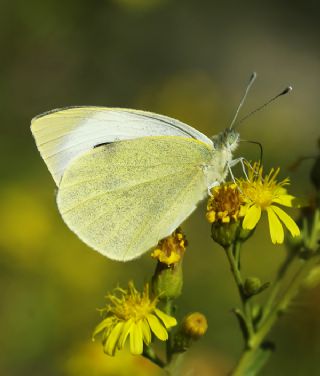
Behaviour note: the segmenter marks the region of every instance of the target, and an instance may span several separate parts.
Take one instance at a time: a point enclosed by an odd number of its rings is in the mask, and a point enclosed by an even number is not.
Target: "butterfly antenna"
[[[254,114],[258,112],[267,106],[281,96],[285,95],[289,93],[293,90],[292,86],[288,86],[280,93],[273,97],[262,105],[257,108],[245,116],[238,122],[237,121],[236,126],[238,126],[242,123],[248,118],[252,116]]]
[[[240,102],[233,119],[230,125],[229,129],[232,129],[235,123],[238,116],[239,112],[243,105],[250,90],[250,89],[254,82],[257,76],[256,72],[253,72],[250,78],[248,83],[244,94]]]

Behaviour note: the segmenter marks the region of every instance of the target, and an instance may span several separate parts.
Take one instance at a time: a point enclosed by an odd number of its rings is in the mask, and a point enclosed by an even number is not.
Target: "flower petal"
[[[156,314],[161,320],[167,329],[168,328],[172,327],[176,325],[177,325],[177,320],[173,317],[169,315],[166,314],[160,310],[156,308],[154,310]]]
[[[148,314],[147,317],[148,322],[152,331],[160,340],[164,341],[168,339],[168,334],[166,330],[162,324],[160,322],[156,316],[152,314]]]
[[[260,207],[256,205],[252,205],[247,211],[243,221],[242,227],[245,229],[252,230],[257,224],[261,216],[261,209]]]
[[[293,237],[301,235],[300,234],[300,230],[299,228],[293,219],[285,212],[280,208],[276,206],[272,206],[272,207],[274,211],[290,232]]]
[[[118,344],[118,348],[121,349],[123,348],[127,338],[128,334],[130,333],[131,327],[133,324],[133,319],[129,319],[129,320],[125,322],[119,339]]]
[[[145,318],[143,321],[139,321],[140,326],[142,331],[144,342],[148,345],[150,344],[151,340],[151,332],[150,327],[147,320]]]
[[[282,194],[284,195],[279,195],[279,196],[273,199],[272,198],[272,202],[280,204],[284,206],[291,207],[293,206],[293,203],[292,203],[295,198],[294,196],[287,194]]]
[[[118,322],[113,329],[110,334],[105,343],[104,348],[105,353],[111,356],[112,356],[116,353],[115,352],[117,346],[117,342],[118,340],[124,325],[124,323],[122,322]]]
[[[100,332],[105,329],[111,328],[109,327],[112,326],[114,321],[113,317],[107,317],[96,326],[92,335],[92,339],[94,340],[94,337]]]
[[[130,352],[135,355],[139,355],[142,354],[143,350],[143,337],[142,332],[140,327],[137,323],[133,322],[132,326],[131,324],[130,335]]]
[[[273,244],[274,244],[278,243],[279,244],[283,243],[284,239],[284,233],[282,225],[279,219],[275,213],[273,209],[275,207],[271,206],[267,208],[267,210],[269,223],[269,227],[271,239]]]

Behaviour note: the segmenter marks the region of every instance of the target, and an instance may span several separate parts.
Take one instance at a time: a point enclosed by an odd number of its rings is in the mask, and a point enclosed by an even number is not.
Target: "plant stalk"
[[[271,311],[257,331],[249,340],[249,347],[242,355],[237,365],[231,374],[232,376],[255,375],[257,374],[261,367],[255,367],[255,361],[257,358],[257,352],[264,349],[260,348],[265,338],[275,323],[278,318],[286,309],[299,290],[303,281],[314,266],[320,262],[320,254],[316,254],[305,261],[303,261],[304,263],[300,269],[293,278],[292,282],[289,285],[278,302]],[[247,372],[251,369],[250,373]]]

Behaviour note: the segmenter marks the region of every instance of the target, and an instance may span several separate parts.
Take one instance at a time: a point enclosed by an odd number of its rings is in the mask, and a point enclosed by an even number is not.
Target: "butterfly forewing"
[[[212,147],[212,141],[200,132],[193,128],[177,120],[165,116],[143,111],[124,109],[100,107],[88,107],[73,107],[55,110],[38,116],[33,119],[31,129],[36,141],[37,146],[51,173],[55,181],[58,186],[65,170],[71,161],[97,145],[117,141],[126,140],[149,136],[179,136],[197,139]]]

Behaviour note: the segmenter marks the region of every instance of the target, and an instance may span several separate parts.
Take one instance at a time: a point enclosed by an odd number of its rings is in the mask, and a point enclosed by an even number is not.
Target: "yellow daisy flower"
[[[279,244],[284,242],[284,234],[283,225],[287,228],[293,237],[300,235],[300,230],[292,218],[282,209],[276,205],[281,205],[289,207],[293,206],[292,202],[296,198],[288,193],[284,187],[289,184],[289,178],[285,179],[280,182],[275,181],[281,168],[271,170],[265,177],[262,176],[263,170],[259,163],[255,163],[252,167],[248,167],[248,180],[243,179],[239,180],[239,188],[242,193],[242,196],[245,202],[245,208],[246,210],[242,225],[244,229],[252,230],[257,224],[260,219],[262,211],[267,211],[271,239],[274,244]]]
[[[186,238],[181,229],[182,228],[177,228],[170,236],[160,241],[157,246],[152,253],[151,256],[159,261],[164,264],[170,265],[178,263],[183,255],[185,251],[187,244]]]
[[[150,345],[152,338],[152,333],[158,338],[163,341],[168,340],[168,334],[167,329],[174,326],[178,323],[175,318],[166,314],[157,308],[158,298],[150,298],[148,284],[146,284],[142,294],[135,289],[133,282],[129,282],[128,289],[117,288],[114,294],[106,295],[110,303],[102,311],[106,312],[106,316],[103,321],[98,324],[93,333],[93,339],[98,333],[102,332],[102,341],[105,353],[111,356],[115,354],[116,350],[123,348],[128,338],[130,343],[130,352],[135,355],[142,354],[143,350],[143,344]]]

